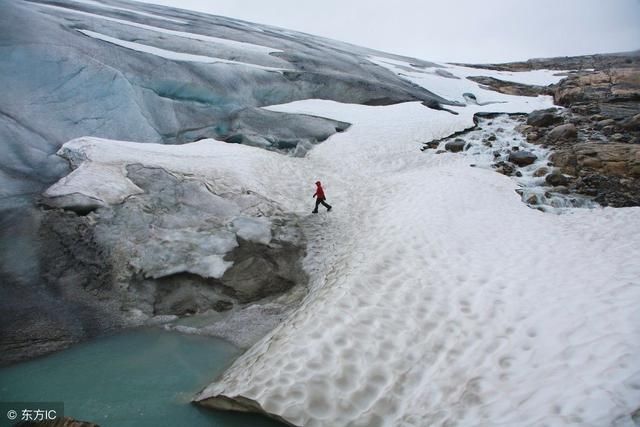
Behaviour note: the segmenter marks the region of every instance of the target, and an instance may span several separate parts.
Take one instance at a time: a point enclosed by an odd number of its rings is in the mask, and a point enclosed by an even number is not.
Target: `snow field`
[[[197,401],[220,395],[251,399],[265,411],[299,426],[549,425],[585,424],[602,425],[629,414],[639,398],[640,372],[632,360],[638,349],[638,316],[633,308],[640,294],[637,283],[640,272],[634,260],[640,248],[640,240],[634,232],[640,225],[640,209],[603,209],[574,211],[560,217],[529,209],[515,192],[516,182],[495,172],[468,167],[474,159],[452,154],[419,156],[417,139],[439,137],[470,125],[469,109],[457,116],[425,109],[418,104],[377,107],[348,106],[324,101],[304,101],[270,109],[328,116],[355,123],[349,131],[333,137],[310,152],[306,167],[317,173],[304,179],[311,184],[317,178],[326,183],[328,200],[336,208],[330,213],[308,218],[306,225],[310,246],[305,268],[311,273],[311,291],[302,307],[288,320],[239,359],[222,378],[199,394]]]

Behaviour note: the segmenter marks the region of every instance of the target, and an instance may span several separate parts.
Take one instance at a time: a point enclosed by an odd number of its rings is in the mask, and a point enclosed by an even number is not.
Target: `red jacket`
[[[322,187],[319,181],[318,183],[317,181],[316,186],[317,186],[316,191],[313,197],[317,197],[319,199],[323,200],[325,199],[325,195]]]

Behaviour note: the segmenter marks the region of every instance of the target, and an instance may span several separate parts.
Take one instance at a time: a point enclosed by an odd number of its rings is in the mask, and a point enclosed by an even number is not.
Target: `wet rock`
[[[555,127],[547,134],[546,141],[551,143],[563,140],[574,140],[577,135],[577,130],[575,125],[571,123],[560,125]]]
[[[463,151],[465,147],[466,143],[466,141],[462,139],[459,138],[445,144],[445,148],[446,150],[454,153]]]
[[[548,185],[555,186],[564,186],[568,184],[569,180],[562,174],[558,172],[555,172],[550,174],[545,177],[545,181]]]
[[[524,124],[520,124],[515,127],[515,130],[521,133],[526,134],[534,129],[534,127],[529,125]]]
[[[532,195],[527,198],[526,203],[532,205],[537,205],[538,203],[538,199],[536,195]]]
[[[527,142],[533,142],[537,141],[540,137],[540,135],[536,132],[531,132],[526,135]]]
[[[438,141],[432,141],[425,143],[423,148],[426,149],[437,149],[439,145],[440,142]]]
[[[603,119],[605,120],[600,120],[595,123],[595,126],[600,129],[604,128],[605,127],[613,125],[616,123],[615,120],[611,119]]]
[[[537,159],[536,155],[528,151],[521,151],[511,152],[509,155],[508,160],[513,163],[519,166],[527,166],[534,163]]]
[[[604,206],[621,207],[640,206],[640,179],[630,180],[625,180],[615,176],[611,176],[595,174],[591,174],[584,177],[577,183],[576,188],[580,193],[593,196],[595,201]]]
[[[536,177],[542,177],[548,174],[549,172],[549,170],[545,167],[541,167],[534,172],[533,176]]]
[[[527,119],[527,125],[534,127],[546,127],[561,123],[564,119],[558,115],[558,108],[548,108],[550,109],[538,110],[534,111],[530,113]]]
[[[512,164],[507,162],[501,161],[494,164],[493,167],[496,168],[496,172],[500,173],[504,175],[511,176],[515,173],[516,169],[515,165]]]
[[[631,131],[640,131],[640,113],[634,116],[627,119],[622,122],[621,124],[624,129]]]

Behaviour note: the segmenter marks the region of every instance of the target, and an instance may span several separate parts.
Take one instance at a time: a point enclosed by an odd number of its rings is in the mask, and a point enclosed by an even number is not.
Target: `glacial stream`
[[[65,415],[81,420],[94,422],[103,427],[116,426],[152,426],[275,427],[284,425],[259,415],[224,412],[217,412],[192,405],[190,401],[196,393],[224,370],[239,354],[240,350],[222,340],[153,329],[140,329],[94,340],[51,355],[0,369],[0,401],[7,402],[31,401],[50,402],[64,402]]]

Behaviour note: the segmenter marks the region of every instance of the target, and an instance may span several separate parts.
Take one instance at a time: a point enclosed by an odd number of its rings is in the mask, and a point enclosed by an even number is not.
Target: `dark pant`
[[[326,203],[324,198],[317,198],[316,200],[316,204],[314,210],[313,209],[312,213],[317,213],[319,205],[321,204],[327,208],[327,210],[331,210],[331,206]]]

